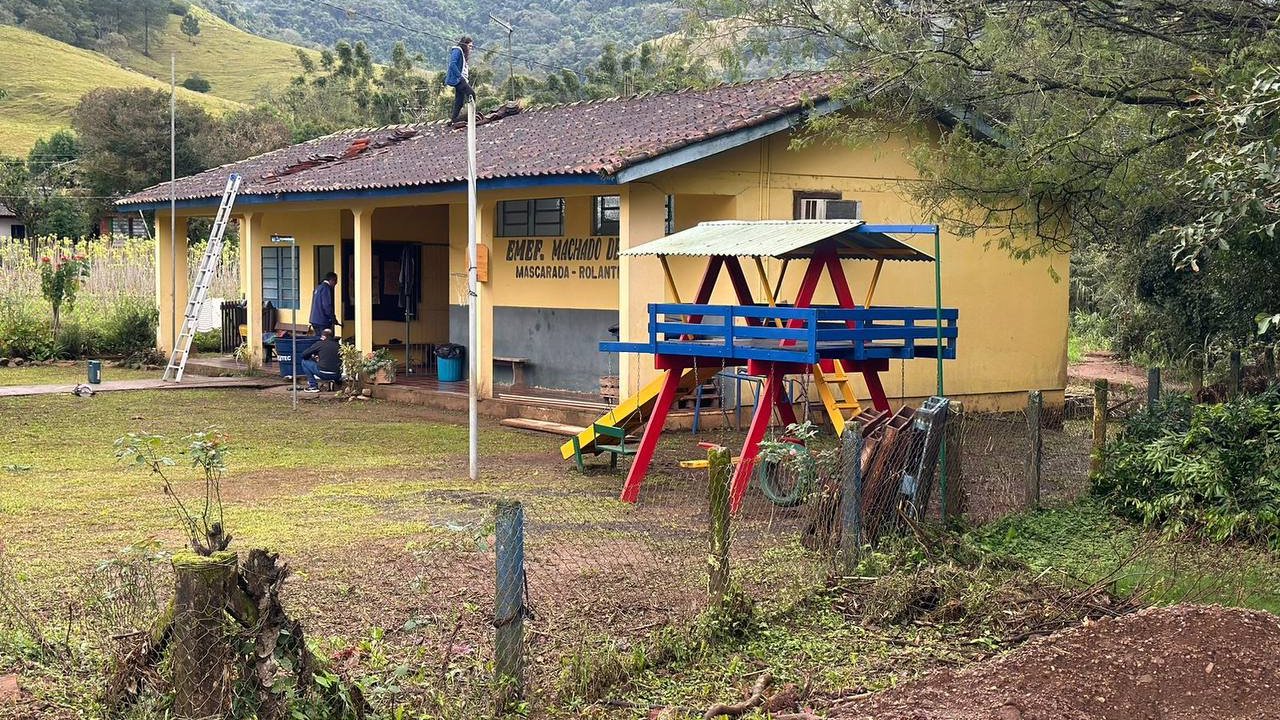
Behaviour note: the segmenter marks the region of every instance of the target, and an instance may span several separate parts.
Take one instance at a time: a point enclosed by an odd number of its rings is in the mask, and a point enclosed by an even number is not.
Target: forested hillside
[[[578,68],[598,58],[606,43],[613,42],[624,48],[666,34],[679,27],[681,12],[663,0],[503,0],[483,3],[472,0],[368,0],[357,3],[339,0],[205,0],[206,7],[253,32],[293,42],[331,46],[340,40],[364,41],[379,61],[388,57],[395,43],[401,40],[411,52],[421,53],[429,66],[441,65],[451,44],[463,32],[474,37],[481,48],[505,48],[506,31],[489,19],[489,13],[514,26],[513,45],[523,72],[540,72],[565,66]],[[342,8],[353,8],[357,13],[348,13]]]

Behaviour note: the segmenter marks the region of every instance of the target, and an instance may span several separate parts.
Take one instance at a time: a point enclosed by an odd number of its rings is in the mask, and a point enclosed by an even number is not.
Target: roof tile
[[[748,128],[829,98],[841,78],[833,73],[817,73],[717,87],[531,109],[484,124],[477,129],[479,180],[550,175],[612,175],[638,162],[733,131]],[[461,182],[465,177],[465,133],[443,122],[344,131],[177,180],[176,199],[191,200],[219,198],[229,171],[242,174],[241,196],[436,186]],[[120,199],[121,205],[163,202],[170,197],[167,182]]]

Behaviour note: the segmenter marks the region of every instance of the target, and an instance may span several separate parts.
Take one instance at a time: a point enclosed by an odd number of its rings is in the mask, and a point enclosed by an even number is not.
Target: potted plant
[[[381,385],[394,383],[397,363],[395,358],[387,349],[383,348],[370,353],[365,358],[363,371],[366,378],[372,378],[372,383]]]

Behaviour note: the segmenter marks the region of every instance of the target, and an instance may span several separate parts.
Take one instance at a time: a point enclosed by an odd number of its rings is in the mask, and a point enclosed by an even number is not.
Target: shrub
[[[38,310],[32,303],[10,298],[0,302],[0,355],[37,359],[50,359],[55,353],[56,349],[52,328],[43,312]]]
[[[198,74],[193,74],[182,81],[181,86],[194,92],[202,93],[206,93],[210,91],[212,86],[209,80]]]
[[[113,304],[104,324],[102,345],[105,352],[128,356],[144,352],[155,347],[158,318],[158,311],[150,301],[139,298],[122,298]]]
[[[56,342],[56,355],[63,358],[74,359],[94,355],[101,351],[101,337],[99,332],[92,324],[76,319],[70,319],[63,323]]]
[[[221,333],[218,329],[200,332],[193,336],[192,350],[196,352],[221,352]]]
[[[1118,514],[1173,535],[1194,535],[1217,541],[1244,540],[1280,547],[1280,387],[1262,394],[1217,405],[1192,406],[1186,398],[1172,398],[1130,420],[1122,436],[1102,450],[1103,470],[1093,479],[1093,490]]]

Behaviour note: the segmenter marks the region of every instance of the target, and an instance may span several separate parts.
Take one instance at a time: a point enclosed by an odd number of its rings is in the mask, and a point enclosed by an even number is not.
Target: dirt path
[[[1069,365],[1068,372],[1069,381],[1085,384],[1090,384],[1096,380],[1105,379],[1114,385],[1126,385],[1132,387],[1145,387],[1147,383],[1147,374],[1145,369],[1122,362],[1113,353],[1088,353],[1081,362]]]
[[[851,720],[1175,720],[1280,718],[1280,619],[1268,613],[1216,607],[1181,606],[1151,610],[1067,630],[1003,657],[956,671],[944,670],[831,713],[832,718]]]

